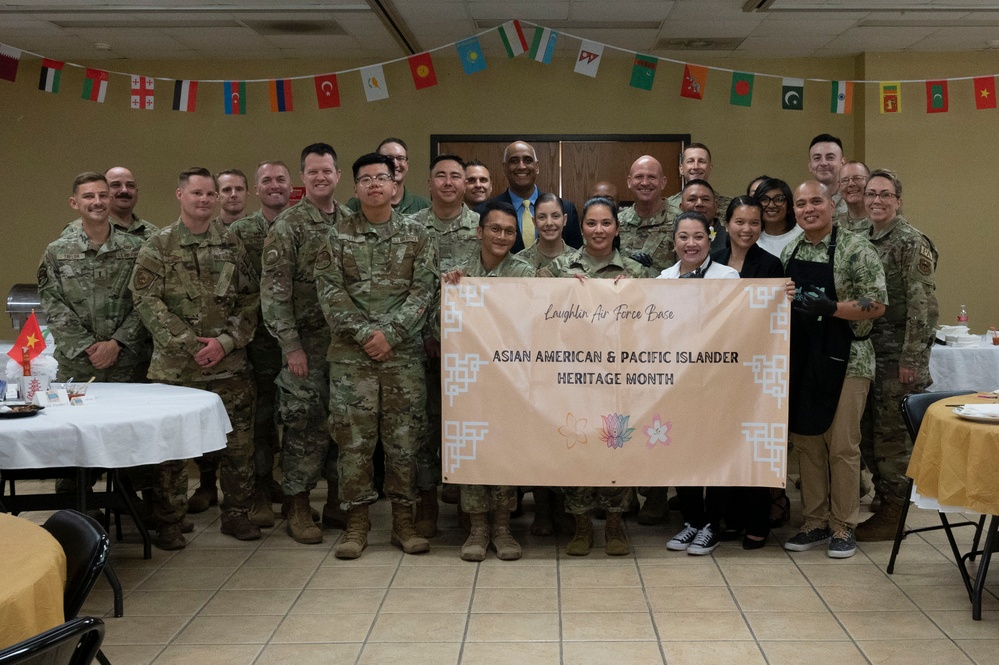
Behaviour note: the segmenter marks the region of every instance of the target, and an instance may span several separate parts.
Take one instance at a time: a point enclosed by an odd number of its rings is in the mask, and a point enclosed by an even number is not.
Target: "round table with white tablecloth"
[[[214,393],[190,388],[160,384],[94,383],[87,393],[95,399],[82,405],[49,406],[34,417],[0,420],[0,469],[33,469],[72,466],[80,467],[121,468],[157,463],[169,460],[194,458],[226,446],[226,432],[231,431],[231,425],[221,399]]]
[[[987,335],[979,345],[967,347],[946,346],[937,344],[932,347],[929,366],[933,382],[929,389],[934,392],[964,390],[989,391],[999,389],[999,346],[992,344]]]

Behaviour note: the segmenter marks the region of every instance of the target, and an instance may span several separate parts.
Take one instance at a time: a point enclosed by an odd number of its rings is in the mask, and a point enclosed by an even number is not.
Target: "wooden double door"
[[[543,191],[554,192],[581,207],[594,183],[607,180],[617,187],[620,202],[625,205],[632,203],[631,195],[627,187],[627,176],[632,163],[641,155],[651,155],[660,161],[667,177],[667,186],[663,196],[669,196],[680,190],[678,166],[683,147],[689,143],[690,135],[575,135],[562,137],[549,135],[431,135],[431,155],[456,154],[466,161],[477,160],[486,165],[492,177],[494,196],[508,188],[503,162],[503,151],[512,141],[525,140],[535,148],[539,164],[538,187]]]

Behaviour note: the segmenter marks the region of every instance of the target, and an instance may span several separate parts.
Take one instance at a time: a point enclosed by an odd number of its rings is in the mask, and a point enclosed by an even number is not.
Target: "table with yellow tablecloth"
[[[992,516],[986,534],[975,582],[971,591],[972,615],[975,620],[981,620],[981,599],[992,553],[999,542],[999,422],[979,422],[960,417],[954,412],[955,404],[996,404],[996,400],[976,397],[975,392],[965,396],[948,397],[929,406],[922,420],[907,471],[920,495],[933,498],[943,505],[963,507],[971,511]],[[965,567],[963,559],[958,564]]]
[[[63,600],[66,582],[66,556],[59,542],[45,529],[25,519],[0,513],[0,649],[10,646],[65,622]]]

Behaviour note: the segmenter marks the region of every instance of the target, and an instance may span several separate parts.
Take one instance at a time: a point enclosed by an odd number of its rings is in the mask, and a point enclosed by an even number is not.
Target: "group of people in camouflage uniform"
[[[47,248],[38,272],[39,291],[56,343],[60,377],[93,375],[102,381],[157,381],[206,389],[221,395],[233,426],[224,450],[200,460],[201,485],[190,499],[192,512],[217,502],[216,468],[222,491],[222,533],[249,540],[276,523],[272,503],[281,501],[288,531],[300,543],[322,542],[321,524],[346,531],[333,552],[340,558],[358,558],[367,545],[368,509],[382,490],[392,504],[392,542],[408,553],[426,552],[437,529],[440,476],[440,284],[469,276],[653,277],[677,263],[674,222],[680,213],[701,218],[712,228],[712,250],[726,247],[724,216],[729,201],[710,186],[711,153],[702,143],[684,148],[679,167],[682,191],[664,200],[668,179],[657,159],[643,155],[632,164],[627,183],[635,204],[619,212],[611,183],[595,183],[580,219],[574,205],[537,189],[537,154],[527,142],[515,141],[503,153],[509,189],[493,198],[491,175],[482,164],[442,154],[430,163],[429,200],[410,193],[403,183],[409,168],[406,142],[391,137],[352,164],[355,198],[342,205],[333,196],[342,172],[333,146],[318,142],[301,150],[300,174],[306,194],[288,208],[292,177],[282,162],[261,162],[253,179],[261,209],[244,217],[248,181],[242,173],[187,169],[178,179],[179,220],[161,230],[135,216],[136,179],[122,167],[77,177],[69,204],[81,215]],[[904,467],[911,445],[897,416],[898,396],[928,386],[928,353],[937,314],[933,278],[937,256],[931,242],[899,215],[901,183],[894,173],[843,160],[840,142],[822,134],[811,145],[809,167],[815,178],[791,193],[783,181],[760,177],[750,184],[763,209],[763,238],[787,237],[782,254],[794,307],[792,338],[813,339],[834,320],[846,322],[850,358],[840,392],[822,396],[829,423],[808,423],[814,400],[792,398],[792,439],[801,451],[805,523],[787,549],[806,549],[831,540],[893,535],[904,492]],[[607,552],[625,555],[630,549],[621,519],[635,501],[633,490],[534,488],[537,510],[532,533],[553,533],[553,504],[561,494],[577,525],[568,553],[585,556],[593,545],[592,516],[598,508],[607,514]],[[461,486],[459,500],[471,531],[461,558],[481,561],[491,544],[501,559],[519,559],[521,551],[508,526],[517,488]],[[184,548],[189,494],[184,461],[162,463],[144,482],[159,548]],[[882,511],[858,529],[861,449],[876,479]],[[645,500],[638,522],[658,523],[667,511],[666,488],[642,488]],[[814,377],[799,378],[793,368],[814,351],[807,342],[792,353],[792,385],[812,391]],[[310,506],[310,493],[324,477],[330,489],[321,516]],[[282,426],[279,488],[273,477],[279,422]],[[384,455],[384,488],[374,478],[379,445]],[[861,445],[861,417],[871,422]]]

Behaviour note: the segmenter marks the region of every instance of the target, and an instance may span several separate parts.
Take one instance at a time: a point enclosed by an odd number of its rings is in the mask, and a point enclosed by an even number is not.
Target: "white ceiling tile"
[[[557,0],[545,2],[537,2],[531,1],[515,2],[503,1],[493,2],[489,0],[481,2],[477,1],[469,1],[469,11],[472,18],[487,20],[503,20],[518,19],[539,22],[546,19],[565,20],[569,18],[569,2],[565,0]]]
[[[699,27],[695,31],[690,25],[679,22],[667,21],[662,27],[659,34],[659,38],[726,38],[745,37],[752,33],[763,20],[754,19],[745,21],[733,21],[729,20],[713,22],[709,26]]]
[[[627,2],[589,1],[583,1],[573,2],[570,8],[569,20],[602,21],[664,21],[677,2],[670,1],[660,1],[632,0]]]

